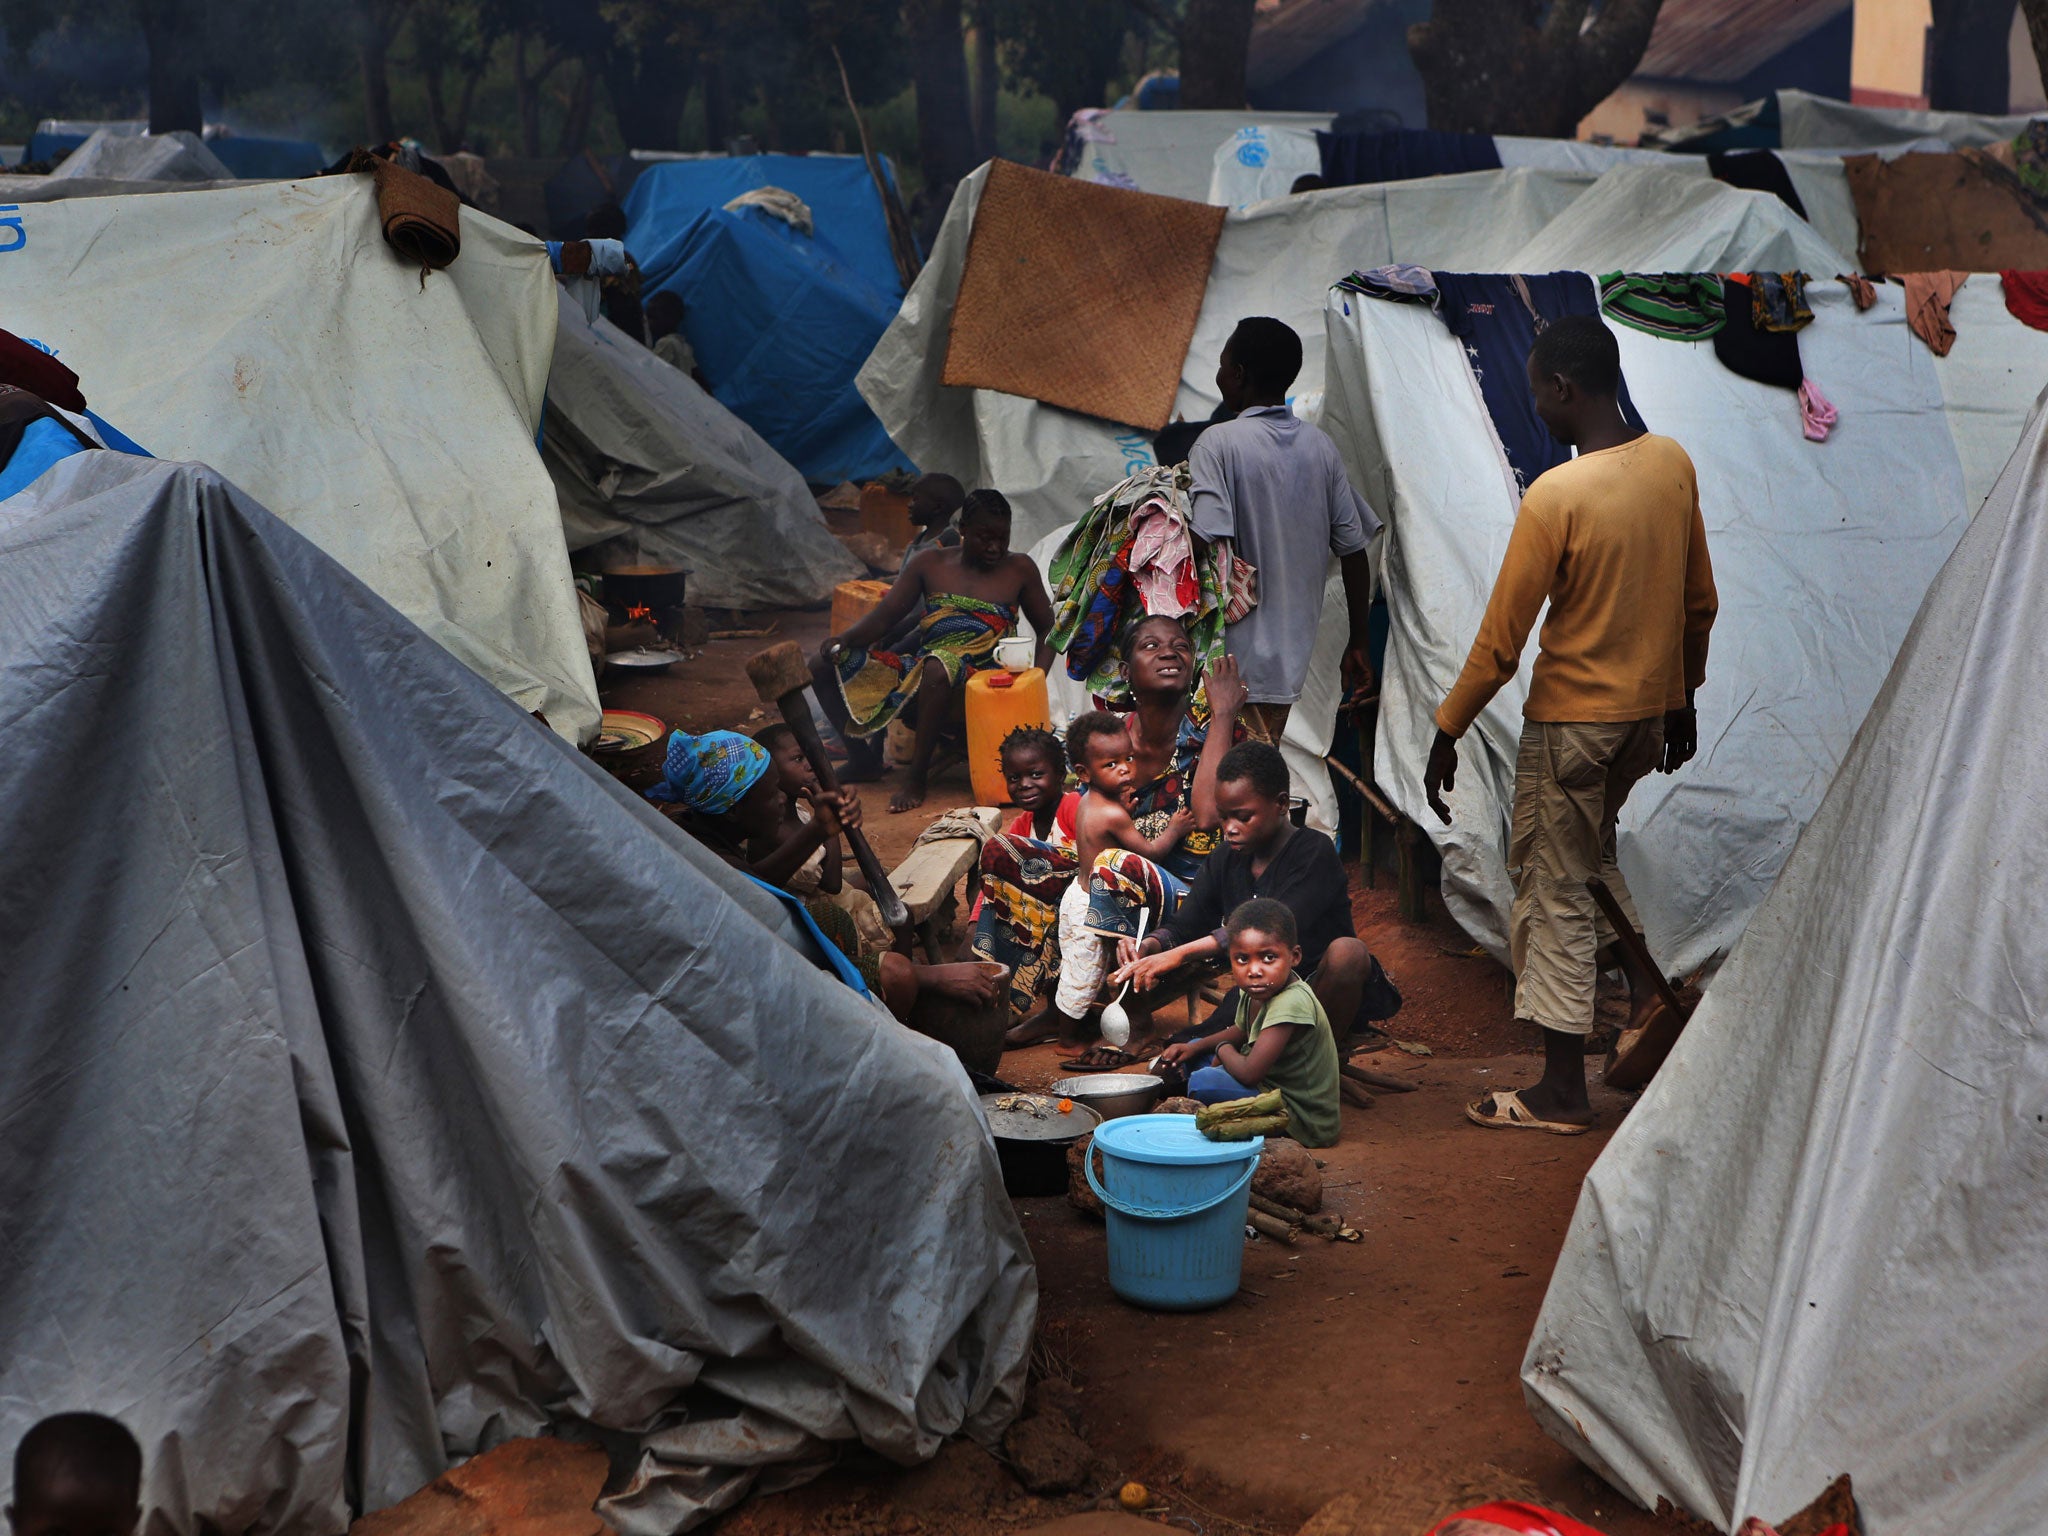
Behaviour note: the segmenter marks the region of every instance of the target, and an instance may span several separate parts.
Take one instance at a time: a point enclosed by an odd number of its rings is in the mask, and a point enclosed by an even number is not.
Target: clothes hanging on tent
[[[1540,326],[1567,315],[1594,315],[1600,307],[1589,276],[1571,271],[1533,275],[1461,274],[1438,272],[1435,276],[1441,298],[1438,314],[1461,343],[1520,493],[1542,473],[1569,458],[1569,450],[1555,441],[1538,418],[1527,380],[1526,361]],[[1623,413],[1631,425],[1643,429],[1623,379],[1619,394]]]
[[[1722,279],[1713,273],[1642,274],[1614,272],[1599,279],[1600,306],[1612,320],[1667,339],[1698,341],[1713,337],[1725,323]]]
[[[1796,331],[1765,329],[1759,325],[1750,282],[1745,274],[1731,274],[1724,285],[1724,326],[1713,335],[1715,356],[1734,373],[1757,382],[1796,391],[1804,380]]]
[[[1777,332],[1795,332],[1813,321],[1813,313],[1805,298],[1806,274],[1795,271],[1782,273],[1760,272],[1749,274],[1754,320],[1760,329]]]
[[[1968,274],[1957,270],[1896,274],[1905,289],[1906,315],[1909,328],[1926,343],[1937,357],[1946,357],[1955,343],[1956,333],[1950,319],[1950,307],[1956,291],[1961,288]]]
[[[1752,151],[1712,151],[1707,157],[1710,174],[1725,184],[1743,189],[1767,192],[1777,197],[1802,219],[1809,216],[1779,156],[1768,150]]]
[[[1325,183],[1332,187],[1379,183],[1501,168],[1501,160],[1491,134],[1450,133],[1425,128],[1357,132],[1316,132]]]
[[[1425,268],[1411,264],[1395,264],[1354,272],[1335,286],[1363,295],[1399,302],[1416,302],[1434,306],[1438,299],[1438,290],[1433,274]]]
[[[2048,272],[2009,271],[2000,272],[2006,308],[2013,316],[2034,329],[2048,331]]]
[[[77,413],[88,409],[78,376],[49,352],[4,330],[0,330],[0,383],[25,391],[52,405]]]
[[[1184,528],[1192,529],[1188,498],[1190,471],[1185,463],[1153,467],[1132,475],[1095,500],[1062,541],[1047,567],[1055,620],[1047,641],[1066,658],[1067,675],[1102,700],[1127,693],[1119,644],[1129,628],[1148,612],[1146,589],[1158,590],[1150,578],[1142,585],[1132,573],[1154,559],[1138,560],[1139,513],[1154,503],[1163,503]],[[1256,607],[1256,568],[1236,555],[1233,540],[1192,540],[1195,598],[1180,614],[1186,618],[1198,668],[1204,671],[1223,655],[1223,626],[1237,621]]]
[[[1869,310],[1875,304],[1875,286],[1869,278],[1856,274],[1837,274],[1837,280],[1843,283],[1849,290],[1855,306],[1859,312]]]
[[[1838,411],[1813,381],[1807,379],[1802,381],[1797,395],[1801,413],[1803,434],[1809,441],[1824,442],[1838,420]]]

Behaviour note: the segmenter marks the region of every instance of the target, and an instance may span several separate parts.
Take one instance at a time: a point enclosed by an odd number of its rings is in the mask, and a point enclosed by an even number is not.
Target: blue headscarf
[[[645,792],[648,799],[680,803],[703,814],[722,814],[732,809],[764,776],[771,762],[767,751],[750,737],[732,731],[712,731],[696,737],[676,729],[669,739],[662,781]]]

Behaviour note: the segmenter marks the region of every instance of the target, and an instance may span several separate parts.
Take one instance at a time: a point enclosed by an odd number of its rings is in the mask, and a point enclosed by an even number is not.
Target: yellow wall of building
[[[1918,97],[1924,90],[1925,34],[1931,20],[1930,0],[1856,0],[1854,8],[1851,72],[1852,90],[1904,97]]]

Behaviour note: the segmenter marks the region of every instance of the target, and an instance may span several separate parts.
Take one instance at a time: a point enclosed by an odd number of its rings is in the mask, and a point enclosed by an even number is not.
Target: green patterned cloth
[[[1669,339],[1700,341],[1712,338],[1726,324],[1723,279],[1714,273],[1633,274],[1617,272],[1599,278],[1600,305],[1609,317],[1632,328]]]
[[[1190,475],[1186,464],[1153,467],[1133,475],[1096,499],[1049,562],[1055,622],[1048,641],[1059,655],[1070,656],[1081,645],[1089,658],[1082,673],[1069,672],[1099,700],[1122,699],[1128,692],[1121,655],[1123,640],[1145,611],[1127,571],[1134,512],[1154,496],[1166,497],[1186,518]],[[1187,621],[1199,671],[1203,672],[1224,654],[1229,556],[1220,548],[1196,539],[1197,606]]]

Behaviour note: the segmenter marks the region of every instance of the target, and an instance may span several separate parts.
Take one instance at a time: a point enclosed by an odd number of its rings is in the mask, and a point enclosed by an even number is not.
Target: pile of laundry
[[[1141,470],[1095,500],[1050,560],[1055,616],[1049,642],[1065,656],[1069,677],[1086,684],[1100,703],[1127,694],[1121,650],[1124,636],[1141,617],[1163,614],[1186,620],[1199,664],[1204,669],[1223,655],[1223,629],[1248,614],[1257,602],[1255,568],[1235,555],[1231,540],[1204,541],[1191,530],[1188,468],[1184,464]]]

